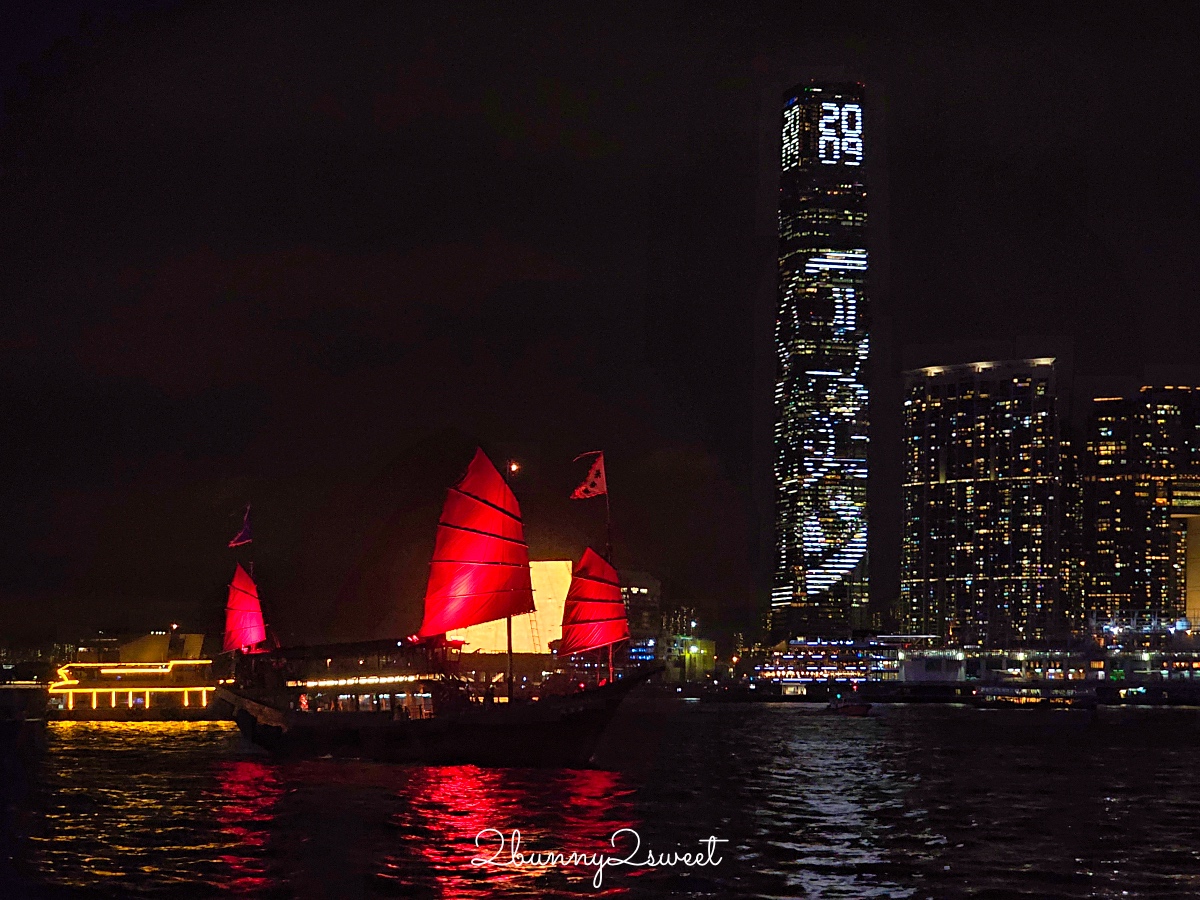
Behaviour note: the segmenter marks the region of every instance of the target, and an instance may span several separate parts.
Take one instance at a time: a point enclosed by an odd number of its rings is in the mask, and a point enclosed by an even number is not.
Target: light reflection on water
[[[514,868],[478,867],[468,864],[475,857],[506,859],[508,854],[497,854],[499,840],[491,833],[477,843],[480,832],[494,828],[510,840],[514,829],[521,831],[522,853],[557,850],[593,853],[607,849],[610,836],[619,829],[637,827],[632,815],[631,790],[618,773],[586,770],[532,771],[485,770],[472,767],[439,767],[413,770],[401,794],[405,801],[387,819],[399,840],[394,850],[384,854],[379,878],[398,892],[419,888],[448,897],[486,897],[501,892],[508,896],[550,896],[576,893],[593,871],[580,868],[563,871],[542,867]],[[610,881],[601,891],[588,891],[603,897],[623,892]]]
[[[260,894],[272,884],[265,860],[268,849],[276,802],[283,791],[276,768],[265,760],[231,760],[218,763],[215,768],[219,788],[213,800],[216,805],[216,818],[222,828],[222,834],[233,839],[220,857],[231,875],[227,888],[238,893]]]
[[[1200,731],[1199,710],[1102,710],[1099,714],[996,712],[947,707],[892,707],[865,721],[818,716],[796,706],[717,706],[639,699],[629,703],[601,746],[599,760],[614,770],[483,770],[472,767],[408,767],[328,760],[280,763],[243,743],[231,726],[217,723],[55,723],[30,791],[9,804],[6,831],[17,831],[17,868],[37,897],[203,897],[232,895],[285,898],[625,896],[892,898],[1200,897],[1200,784],[1193,776]],[[724,838],[722,866],[700,870],[609,870],[600,891],[591,888],[593,870],[481,869],[470,866],[480,829],[520,830],[526,851],[597,852],[622,827],[634,827],[655,851],[692,850],[709,834]],[[22,896],[11,890],[0,865],[0,896]]]
[[[103,888],[115,896],[160,893],[182,885],[217,883],[233,888],[238,882],[226,873],[231,858],[253,866],[253,849],[247,850],[241,825],[235,824],[236,782],[221,782],[230,763],[221,759],[237,742],[229,726],[217,723],[97,723],[63,722],[50,724],[49,749],[40,766],[39,788],[33,802],[27,864],[48,885],[78,888]],[[269,782],[251,787],[256,802],[270,794]]]

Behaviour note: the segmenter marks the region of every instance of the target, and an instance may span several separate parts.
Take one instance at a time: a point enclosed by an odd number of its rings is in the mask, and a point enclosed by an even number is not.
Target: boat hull
[[[218,700],[231,706],[234,719],[245,738],[279,756],[345,756],[391,762],[442,765],[472,764],[493,767],[587,767],[603,732],[626,695],[643,678],[635,676],[607,686],[570,695],[523,703],[483,705],[445,712],[428,719],[393,719],[387,712],[305,712],[281,709],[269,699],[222,687],[218,689]]]

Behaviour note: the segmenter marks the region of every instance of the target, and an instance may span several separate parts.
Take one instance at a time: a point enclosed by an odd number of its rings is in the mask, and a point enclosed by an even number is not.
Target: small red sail
[[[609,563],[588,547],[581,560],[574,569],[564,608],[562,631],[563,635],[558,654],[562,657],[615,643],[629,638],[628,623],[617,572]]]
[[[524,540],[520,510],[515,496],[487,456],[478,448],[463,478],[449,490],[439,525],[425,599],[424,620],[418,632],[420,638],[443,634],[448,631],[533,611],[534,605],[527,546]]]
[[[229,591],[226,609],[226,622],[224,636],[224,651],[244,650],[266,641],[266,631],[256,585],[250,576],[238,563]]]

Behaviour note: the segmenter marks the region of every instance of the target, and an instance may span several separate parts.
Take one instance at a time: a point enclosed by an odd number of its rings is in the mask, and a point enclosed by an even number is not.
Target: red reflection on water
[[[559,849],[568,854],[575,850],[586,853],[603,853],[622,857],[633,846],[629,837],[619,838],[615,848],[612,843],[613,835],[621,829],[638,829],[640,824],[633,814],[633,790],[621,773],[598,770],[570,770],[557,773],[559,787],[568,799],[563,809],[563,823],[545,849]],[[582,883],[577,887],[602,896],[613,896],[625,893],[627,889],[619,885],[622,880],[647,873],[644,869],[615,869],[606,873],[601,892],[593,891],[590,880],[595,869],[575,871]],[[566,836],[566,844],[556,842],[559,831]]]
[[[274,806],[283,789],[273,767],[261,762],[244,760],[222,763],[217,769],[221,805],[216,809],[216,817],[231,845],[238,851],[225,853],[218,857],[228,866],[232,877],[224,887],[239,893],[252,893],[260,891],[271,883],[262,859],[267,847]]]
[[[583,889],[594,896],[611,896],[625,892],[609,877],[599,892],[590,886],[594,868],[478,867],[470,864],[475,857],[492,857],[500,842],[494,831],[476,839],[485,830],[494,829],[505,836],[506,843],[500,859],[510,859],[509,842],[514,829],[521,831],[521,852],[612,853],[611,838],[616,830],[636,827],[632,815],[632,792],[618,773],[589,770],[562,770],[550,771],[482,769],[468,766],[418,768],[398,795],[404,808],[392,817],[402,846],[385,858],[380,878],[398,887],[423,887],[445,898],[477,898],[499,894],[542,896],[554,891],[574,894]]]

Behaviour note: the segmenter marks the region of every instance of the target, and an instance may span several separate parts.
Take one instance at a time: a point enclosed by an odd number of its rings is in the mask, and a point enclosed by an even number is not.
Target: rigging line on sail
[[[619,582],[610,581],[593,575],[581,575],[583,574],[577,576],[580,581],[587,582],[613,587],[620,587]]]
[[[493,532],[478,529],[452,523],[443,522],[439,522],[439,527],[447,528],[466,533],[478,535],[527,547],[527,543],[522,539],[512,538]]]

